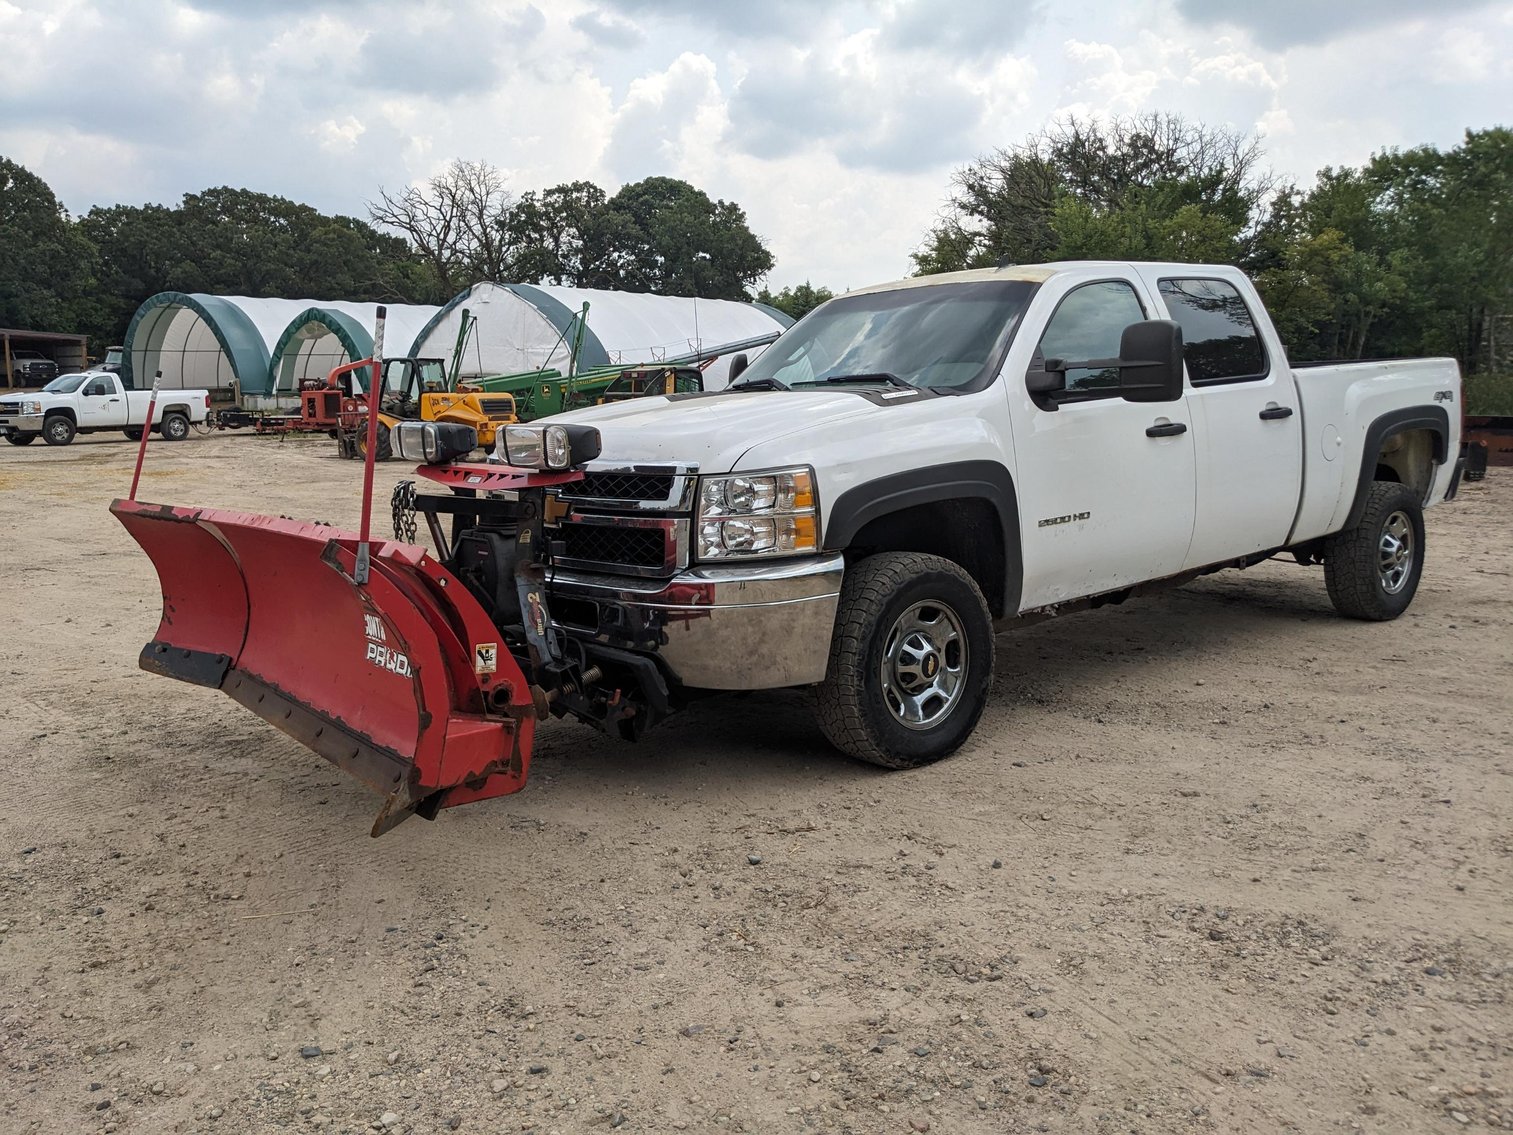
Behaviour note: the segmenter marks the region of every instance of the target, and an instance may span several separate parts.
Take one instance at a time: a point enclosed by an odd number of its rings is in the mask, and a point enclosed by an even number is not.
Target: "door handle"
[[[1270,407],[1262,410],[1259,414],[1259,418],[1264,421],[1284,419],[1293,415],[1293,408],[1289,407]]]
[[[1164,437],[1180,435],[1186,432],[1187,424],[1178,422],[1171,422],[1152,425],[1145,430],[1146,436],[1151,437]]]

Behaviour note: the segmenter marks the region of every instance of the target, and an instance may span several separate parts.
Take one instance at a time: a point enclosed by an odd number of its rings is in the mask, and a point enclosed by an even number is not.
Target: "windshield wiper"
[[[759,390],[771,390],[786,391],[790,389],[787,385],[773,378],[764,378],[732,384],[725,389],[732,391]]]
[[[907,382],[891,372],[872,372],[864,373],[828,376],[818,381],[828,384],[884,383],[901,389],[913,391],[924,391],[930,388],[919,387]]]

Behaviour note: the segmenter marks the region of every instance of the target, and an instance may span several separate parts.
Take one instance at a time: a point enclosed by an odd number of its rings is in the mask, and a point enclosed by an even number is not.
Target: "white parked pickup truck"
[[[121,429],[130,439],[140,440],[152,393],[126,388],[118,374],[105,371],[86,371],[58,377],[37,392],[0,399],[0,432],[12,445],[28,445],[40,435],[48,445],[68,445],[77,434]],[[172,389],[160,391],[151,426],[167,440],[182,440],[189,435],[191,424],[205,421],[209,408],[209,391],[204,389]]]
[[[821,729],[843,751],[880,765],[905,768],[946,756],[970,735],[986,702],[997,631],[1024,619],[1120,602],[1153,587],[1280,556],[1323,568],[1331,601],[1345,616],[1381,621],[1402,614],[1414,596],[1426,554],[1422,509],[1454,495],[1459,474],[1461,381],[1450,358],[1292,367],[1253,286],[1239,269],[1215,265],[1072,262],[926,276],[850,292],[807,314],[725,389],[596,407],[500,432],[496,461],[547,468],[575,460],[568,438],[594,426],[600,450],[581,481],[547,490],[551,555],[545,590],[554,626],[632,697],[630,657],[652,662],[646,702],[664,709],[696,691],[814,686]]]
[[[1323,569],[1332,602],[1350,618],[1391,620],[1412,602],[1425,559],[1424,507],[1453,495],[1460,470],[1460,377],[1449,359],[1292,368],[1247,278],[1231,267],[1176,264],[1066,263],[915,278],[833,298],[789,329],[726,389],[617,402],[498,430],[490,463],[472,462],[477,433],[462,423],[408,420],[393,427],[391,443],[441,494],[401,481],[390,501],[397,539],[373,542],[325,525],[216,509],[117,500],[111,509],[156,564],[165,607],[157,634],[139,656],[143,669],[223,692],[384,794],[374,829],[524,788],[539,718],[568,715],[632,738],[710,691],[810,687],[822,732],[845,753],[900,769],[944,758],[970,737],[988,698],[997,634],[1022,620],[1118,602],[1152,588],[1282,555]],[[436,555],[414,543],[422,516]]]

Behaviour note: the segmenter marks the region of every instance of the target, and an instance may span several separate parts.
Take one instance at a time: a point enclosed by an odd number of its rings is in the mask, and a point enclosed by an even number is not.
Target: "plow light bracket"
[[[507,464],[520,468],[559,471],[580,465],[598,456],[601,451],[601,439],[598,429],[584,425],[551,424],[526,426],[516,425],[507,426],[503,434],[503,455]]]
[[[394,426],[390,434],[392,448],[402,459],[427,464],[442,464],[469,455],[478,445],[477,431],[471,426],[459,423],[416,421],[403,421]]]

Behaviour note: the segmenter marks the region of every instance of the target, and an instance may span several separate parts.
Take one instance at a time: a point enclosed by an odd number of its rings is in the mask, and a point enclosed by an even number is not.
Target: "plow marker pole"
[[[147,442],[151,432],[152,421],[161,380],[162,372],[158,370],[155,376],[137,457],[134,474],[128,499],[134,501],[136,497],[139,480],[142,470]],[[127,405],[129,410],[129,399]]]
[[[354,582],[360,585],[368,582],[370,570],[370,536],[373,483],[376,459],[378,414],[382,388],[383,345],[386,316],[386,307],[377,307],[373,352],[373,373],[367,400],[367,439],[365,455],[360,536],[354,571]]]

